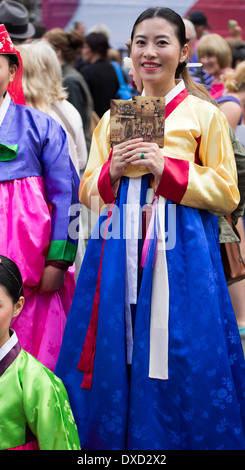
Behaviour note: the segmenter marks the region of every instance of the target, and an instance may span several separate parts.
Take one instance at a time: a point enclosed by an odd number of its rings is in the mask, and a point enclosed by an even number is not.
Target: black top
[[[110,63],[105,60],[101,59],[92,64],[85,65],[81,70],[81,73],[85,79],[88,85],[94,101],[94,109],[100,118],[110,107],[110,99],[114,99],[119,87],[119,84],[116,73],[113,67]]]
[[[94,106],[92,97],[88,86],[86,81],[82,75],[73,67],[70,64],[66,63],[62,65],[62,79],[63,85],[66,89],[68,93],[68,96],[67,100],[77,109],[81,116],[83,123],[85,137],[88,149],[90,146],[91,137],[90,132],[91,114]]]

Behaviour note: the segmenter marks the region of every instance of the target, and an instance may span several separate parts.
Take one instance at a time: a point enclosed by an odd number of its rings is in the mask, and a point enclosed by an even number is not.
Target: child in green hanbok
[[[0,450],[80,450],[80,445],[77,430],[66,391],[62,382],[54,374],[31,355],[21,348],[16,333],[9,328],[12,318],[18,315],[22,310],[24,303],[22,279],[20,272],[16,264],[10,259],[0,255]]]

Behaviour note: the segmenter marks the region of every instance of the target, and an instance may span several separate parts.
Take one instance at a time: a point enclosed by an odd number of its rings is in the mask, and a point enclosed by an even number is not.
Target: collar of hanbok
[[[16,333],[12,330],[10,328],[10,336],[9,338],[0,349],[0,377],[5,371],[12,363],[18,355],[21,349]]]
[[[18,339],[16,333],[12,330],[10,328],[10,336],[8,340],[6,341],[2,347],[0,347],[0,362],[8,353],[15,345],[18,341]]]
[[[0,143],[0,162],[3,161],[10,161],[16,158],[18,150],[18,144],[6,144],[8,133],[11,129],[10,126],[7,130],[7,134],[4,137],[4,141]],[[8,92],[7,92],[4,99],[2,104],[0,107],[0,126],[1,126],[8,110],[11,102],[11,98]]]
[[[173,99],[183,91],[186,90],[184,81],[182,80],[184,79],[177,79],[179,80],[175,80],[175,84],[176,84],[174,88],[170,90],[170,91],[165,97],[165,105],[169,104]],[[145,90],[143,89],[141,96],[145,96]]]
[[[0,107],[0,127],[1,125],[9,107],[11,100],[9,93],[7,92],[2,104]]]

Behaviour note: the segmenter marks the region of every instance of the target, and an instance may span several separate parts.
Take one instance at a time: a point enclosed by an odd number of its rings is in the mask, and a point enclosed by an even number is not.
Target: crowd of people
[[[107,29],[98,24],[86,34],[84,23],[75,24],[72,31],[31,24],[24,4],[11,0],[0,2],[0,327],[0,450],[131,450],[243,450],[245,446],[245,359],[241,340],[245,334],[245,273],[228,278],[223,255],[225,245],[235,245],[239,251],[239,263],[244,269],[245,251],[244,215],[245,203],[245,44],[237,21],[229,21],[231,38],[224,38],[212,31],[205,14],[195,10],[183,19],[171,9],[162,7],[148,8],[135,21],[130,39],[125,37],[128,53],[124,64],[111,47]],[[129,93],[154,98],[165,97],[164,146],[135,137],[110,146],[110,99],[120,98],[121,79]],[[95,225],[81,209],[85,207],[96,213]]]

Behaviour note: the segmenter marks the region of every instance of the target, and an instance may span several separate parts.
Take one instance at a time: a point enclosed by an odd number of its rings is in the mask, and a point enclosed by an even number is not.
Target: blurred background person
[[[81,73],[86,81],[92,95],[94,103],[94,110],[100,118],[110,107],[110,100],[116,97],[119,86],[119,84],[117,76],[113,66],[107,59],[107,54],[109,47],[107,36],[103,33],[99,32],[93,32],[85,36],[82,52],[83,59],[88,63],[81,69]]]
[[[245,108],[245,61],[239,63],[235,70],[227,72],[223,77],[225,89],[224,95],[216,100],[221,110],[225,115],[231,127],[232,127],[240,141],[245,145],[244,106]],[[243,339],[245,336],[245,280],[242,280],[233,284],[228,287],[238,325],[240,334]],[[244,220],[244,216],[238,214],[241,208],[241,204],[239,204],[237,212],[238,218],[236,222],[236,227],[239,233],[241,241],[240,244],[240,251],[243,259],[245,259],[245,241]],[[239,190],[242,196],[241,178]],[[241,176],[241,172],[238,172],[238,177]],[[241,213],[240,214],[244,214],[244,209]]]
[[[223,77],[223,81],[225,89],[224,95],[216,100],[218,103],[220,108],[226,116],[229,123],[235,132],[238,126],[244,124],[245,95],[245,61],[242,62],[240,62],[234,71],[228,71]]]
[[[89,150],[91,142],[91,134],[90,127],[93,108],[93,100],[88,86],[86,82],[79,72],[74,68],[74,63],[77,56],[81,50],[83,43],[83,39],[81,35],[75,31],[70,31],[69,33],[60,28],[55,28],[46,32],[43,37],[45,39],[54,47],[62,70],[62,80],[63,86],[67,89],[68,95],[67,99],[78,111],[82,119],[87,148],[88,152]]]
[[[82,36],[84,36],[85,32],[85,24],[82,22],[77,21],[75,22],[74,23],[74,30],[75,30]]]
[[[232,51],[232,58],[233,56],[232,63],[232,68],[236,68],[237,65],[241,62],[245,60],[245,42],[238,44]]]
[[[227,42],[224,38],[217,34],[207,34],[202,37],[199,42],[197,48],[197,53],[198,61],[202,63],[205,71],[210,75],[214,77],[213,81],[211,83],[210,94],[214,100],[223,95],[224,91],[224,84],[222,80],[222,76],[229,68],[231,71],[232,57],[230,48]]]
[[[194,26],[196,34],[195,42],[194,46],[194,50],[191,58],[190,61],[194,62],[198,62],[196,50],[197,50],[197,46],[200,39],[204,34],[207,34],[207,29],[211,29],[211,27],[208,23],[208,21],[206,16],[202,11],[196,10],[194,10],[188,14],[187,19],[192,22]]]
[[[232,38],[236,40],[241,41],[243,40],[242,35],[242,29],[240,25],[238,24],[237,20],[232,20],[232,19],[228,21],[228,27],[230,35],[225,39],[229,39]]]
[[[214,80],[214,77],[208,74],[204,69],[201,63],[198,63],[198,61],[195,50],[197,42],[196,41],[197,35],[195,27],[193,23],[189,20],[184,18],[183,21],[185,25],[186,31],[186,40],[189,47],[188,57],[189,71],[191,77],[194,82],[198,83],[203,84],[208,91],[210,90],[212,81]]]
[[[208,20],[206,16],[202,11],[198,10],[193,10],[188,14],[187,19],[189,19],[194,25],[196,32],[196,37],[198,41],[207,31],[207,29],[211,30],[211,27],[208,22]]]
[[[0,4],[0,23],[7,25],[8,31],[11,38],[14,43],[18,44],[29,41],[32,39],[35,34],[35,28],[33,24],[29,20],[29,13],[26,7],[22,4],[18,2],[11,0],[3,0]]]

